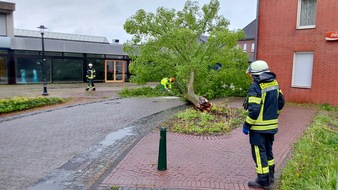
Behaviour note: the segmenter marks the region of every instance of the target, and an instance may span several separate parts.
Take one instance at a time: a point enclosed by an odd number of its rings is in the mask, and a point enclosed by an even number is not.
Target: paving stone
[[[199,137],[187,135],[182,135],[174,133],[167,133],[167,171],[157,171],[157,165],[159,142],[159,131],[153,131],[140,141],[108,176],[100,183],[98,187],[109,187],[116,186],[125,189],[141,186],[151,189],[231,189],[250,189],[247,185],[248,181],[256,178],[255,165],[252,159],[248,136],[242,134],[241,127],[226,135],[219,137]],[[286,159],[286,155],[289,154],[291,145],[296,139],[300,137],[304,130],[311,121],[316,111],[313,109],[287,105],[280,117],[279,131],[275,138],[274,147],[274,153],[277,173],[279,172],[281,165]]]

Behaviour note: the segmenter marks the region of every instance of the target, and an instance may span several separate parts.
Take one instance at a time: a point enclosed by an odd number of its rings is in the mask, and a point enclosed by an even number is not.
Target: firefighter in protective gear
[[[91,87],[92,88],[92,92],[93,91],[97,90],[95,88],[94,81],[93,81],[95,77],[96,72],[94,68],[93,69],[93,64],[91,63],[89,63],[88,66],[89,67],[86,74],[86,78],[88,82],[87,88],[84,90],[88,91]]]
[[[172,87],[172,83],[174,83],[175,79],[176,78],[173,77],[169,78],[163,78],[161,81],[161,92],[159,93],[164,93],[166,91],[170,91],[170,90]]]
[[[272,72],[270,72],[268,65],[265,61],[259,60],[250,64],[248,71],[253,79],[253,81],[248,92],[248,114],[243,125],[243,133],[249,136],[251,146],[252,156],[256,164],[257,179],[248,183],[248,187],[259,188],[269,188],[270,184],[274,179],[274,169],[275,167],[272,149],[274,139],[274,135],[278,132],[278,116],[285,104],[285,100],[281,90],[276,79],[276,75]]]

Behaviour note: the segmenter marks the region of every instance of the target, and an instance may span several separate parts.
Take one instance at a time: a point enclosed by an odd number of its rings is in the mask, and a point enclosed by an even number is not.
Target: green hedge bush
[[[155,97],[167,95],[168,94],[161,94],[161,87],[162,86],[158,85],[154,88],[150,87],[142,87],[133,89],[127,88],[122,89],[118,94],[122,97],[124,98],[131,97]]]
[[[65,102],[66,101],[62,98],[56,97],[38,97],[34,98],[18,97],[14,97],[16,98],[12,98],[0,99],[0,114],[24,110],[43,106],[56,104]]]

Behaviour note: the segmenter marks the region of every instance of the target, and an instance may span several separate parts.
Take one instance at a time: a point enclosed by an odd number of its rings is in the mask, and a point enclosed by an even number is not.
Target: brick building
[[[258,24],[257,53],[257,59],[265,60],[276,74],[287,101],[317,103],[321,104],[326,103],[333,105],[338,106],[338,24],[337,20],[338,16],[338,0],[258,0],[257,10],[258,14],[257,20]]]
[[[248,53],[249,55],[249,61],[251,62],[255,60],[255,48],[256,30],[257,24],[256,19],[243,28],[243,30],[245,34],[245,39],[242,39],[238,41],[238,45],[243,49],[243,51]]]

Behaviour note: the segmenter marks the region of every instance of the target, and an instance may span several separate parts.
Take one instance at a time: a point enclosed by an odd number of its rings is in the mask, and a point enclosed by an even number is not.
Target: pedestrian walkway
[[[112,187],[120,187],[123,189],[192,189],[226,189],[230,190],[239,189],[250,189],[247,185],[248,181],[256,179],[255,165],[252,159],[248,136],[244,135],[240,127],[227,135],[215,137],[201,137],[177,134],[175,133],[167,133],[167,171],[158,171],[157,168],[159,145],[159,131],[153,131],[140,141],[120,163],[117,167],[111,170],[104,178],[95,189],[109,189]],[[287,105],[284,109],[280,117],[279,131],[275,138],[274,147],[274,151],[276,167],[276,173],[280,172],[282,164],[285,162],[291,150],[291,145],[300,137],[304,130],[311,122],[317,110],[293,105]]]

